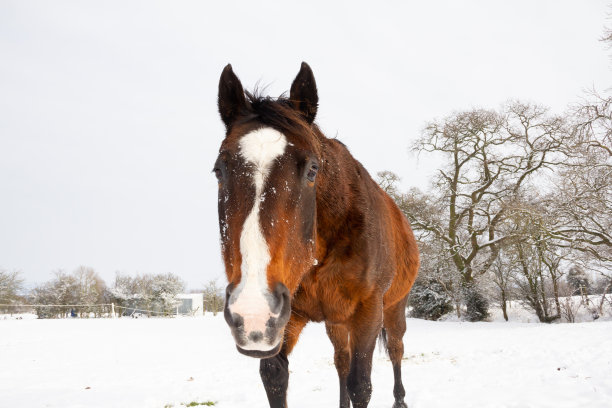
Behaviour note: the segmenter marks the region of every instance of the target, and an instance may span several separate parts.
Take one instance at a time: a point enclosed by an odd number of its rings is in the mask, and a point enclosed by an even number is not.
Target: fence
[[[90,313],[94,313],[96,317],[104,317],[103,316],[113,318],[118,317],[116,310],[119,311],[119,316],[125,315],[133,317],[138,317],[145,314],[148,316],[174,317],[179,315],[179,306],[174,312],[143,309],[142,308],[121,306],[114,303],[108,303],[106,304],[0,304],[0,310],[9,310],[9,308],[27,310],[32,310],[40,317],[46,318],[64,315],[63,317],[75,317],[79,314],[83,317],[90,317]],[[195,315],[199,307],[186,315]],[[101,308],[96,311],[89,310],[92,308]],[[50,308],[45,312],[41,308]],[[82,310],[73,309],[78,308]]]

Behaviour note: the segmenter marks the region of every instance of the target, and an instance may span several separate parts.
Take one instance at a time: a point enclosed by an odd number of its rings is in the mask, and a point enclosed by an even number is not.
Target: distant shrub
[[[466,307],[466,311],[464,316],[466,320],[471,322],[482,321],[489,317],[488,308],[489,310],[489,302],[476,285],[467,285],[463,288],[464,300]]]
[[[591,284],[590,280],[583,269],[576,265],[573,265],[569,270],[566,277],[567,282],[574,291],[573,294],[585,295],[591,293]]]
[[[409,301],[410,311],[410,316],[412,317],[430,320],[436,320],[453,310],[453,299],[445,290],[443,285],[437,280],[431,277],[419,277],[415,283],[410,293]]]

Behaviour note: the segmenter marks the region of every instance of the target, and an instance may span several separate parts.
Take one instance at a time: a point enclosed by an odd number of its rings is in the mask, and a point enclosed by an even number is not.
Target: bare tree
[[[534,175],[555,167],[563,162],[565,142],[569,135],[565,122],[559,117],[549,115],[546,109],[537,105],[509,101],[500,112],[479,109],[455,114],[443,120],[429,123],[413,148],[421,154],[432,153],[441,156],[447,163],[436,176],[429,200],[437,202],[430,207],[445,208],[447,212],[435,220],[421,213],[406,213],[415,229],[423,229],[445,242],[450,257],[461,278],[464,289],[468,314],[479,320],[486,317],[486,305],[474,283],[474,279],[488,271],[499,254],[500,245],[511,236],[502,232],[511,230],[503,227],[507,214],[523,187],[529,183]]]
[[[427,286],[429,290],[438,293],[437,297],[442,303],[446,303],[445,297],[452,299],[452,305],[458,317],[462,317],[462,300],[461,277],[453,263],[448,242],[444,240],[445,216],[444,202],[433,195],[425,193],[416,188],[412,188],[405,195],[398,192],[397,183],[400,179],[396,177],[389,177],[383,178],[379,173],[379,181],[385,190],[394,192],[395,201],[411,223],[415,234],[421,255],[420,277],[414,285]],[[423,296],[410,296],[409,305],[414,308]]]
[[[592,126],[587,132],[575,131],[570,160],[562,166],[554,179],[554,189],[546,198],[546,206],[556,213],[557,227],[551,232],[561,246],[582,252],[593,260],[606,265],[609,270],[612,265],[612,134],[612,123],[610,107],[608,100],[607,127],[596,132]]]
[[[134,277],[117,272],[114,282],[109,290],[110,298],[122,309],[122,313],[145,313],[149,316],[158,315],[173,315],[175,307],[178,305],[177,295],[184,291],[185,285],[183,281],[177,276],[171,273],[153,275],[149,274],[138,275]]]
[[[21,271],[15,270],[11,272],[4,269],[0,269],[0,304],[11,304],[20,299],[20,293],[23,289],[23,279],[21,276]],[[12,309],[0,306],[0,310],[7,311],[12,311]]]
[[[218,285],[216,280],[210,280],[206,286],[203,292],[204,311],[210,311],[216,316],[218,312],[223,311],[224,302],[223,289]]]
[[[76,312],[82,317],[88,317],[90,312],[94,312],[99,317],[104,310],[100,306],[94,307],[93,305],[98,305],[106,303],[106,284],[92,267],[81,266],[74,270],[72,275],[75,281],[75,297],[76,304],[83,305],[90,305],[92,306],[81,306],[76,308]]]
[[[117,305],[123,314],[126,309],[136,307],[136,296],[137,292],[135,279],[133,277],[120,273],[122,272],[116,271],[115,279],[109,289],[110,300]]]
[[[594,89],[586,94],[585,98],[570,111],[574,124],[574,149],[576,153],[566,171],[559,177],[558,186],[566,200],[560,203],[558,210],[567,225],[560,233],[560,237],[567,245],[585,253],[592,259],[603,264],[605,269],[612,270],[612,206],[612,89],[609,89],[603,94]],[[607,25],[601,40],[612,48],[612,28]],[[607,19],[612,18],[612,9]]]
[[[401,195],[398,189],[397,185],[400,181],[400,177],[396,174],[390,171],[382,171],[377,173],[377,182],[384,191],[397,201]]]
[[[174,310],[180,302],[177,300],[177,296],[185,290],[185,284],[180,277],[171,273],[153,275],[151,281],[152,293],[154,306],[156,310],[159,310],[166,314],[172,314]]]
[[[72,307],[62,305],[73,305],[78,303],[78,294],[77,283],[74,275],[67,273],[60,269],[53,272],[54,277],[50,280],[34,288],[33,292],[34,302],[41,305],[50,305],[46,307],[39,306],[35,308],[37,314],[39,318],[50,318],[65,317],[69,315]]]
[[[586,96],[582,102],[574,106],[573,111],[569,113],[574,117],[575,123],[575,135],[578,142],[582,144],[585,149],[598,151],[608,157],[612,156],[612,95],[602,95],[593,89]]]
[[[509,321],[508,312],[508,304],[514,298],[513,283],[516,279],[515,273],[516,269],[516,265],[512,265],[513,260],[510,258],[504,255],[503,250],[493,264],[490,271],[490,278],[496,291],[494,296],[501,309],[505,321]]]
[[[507,241],[503,249],[504,253],[504,260],[515,285],[517,297],[534,310],[540,321],[545,322],[551,322],[560,317],[561,309],[559,298],[559,283],[563,274],[561,265],[569,257],[569,252],[558,246],[551,231],[556,227],[556,217],[544,205],[539,195],[532,189],[526,189],[515,201],[513,207],[508,209],[508,215],[506,227],[511,228],[513,237]],[[551,306],[555,307],[554,313]]]

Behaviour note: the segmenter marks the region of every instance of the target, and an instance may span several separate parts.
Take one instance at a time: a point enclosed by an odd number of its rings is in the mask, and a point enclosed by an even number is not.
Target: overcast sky
[[[0,1],[0,267],[21,270],[30,284],[47,280],[55,268],[70,271],[82,264],[94,267],[109,284],[117,270],[128,274],[174,272],[195,289],[212,278],[224,282],[218,239],[215,178],[211,171],[224,131],[216,110],[217,82],[222,69],[229,61],[247,89],[259,81],[275,96],[288,89],[303,60],[314,69],[320,98],[318,122],[327,135],[339,137],[372,174],[388,168],[402,177],[402,186],[426,187],[432,164],[409,153],[409,146],[427,121],[473,107],[497,108],[504,100],[515,98],[542,103],[560,113],[592,86],[602,89],[612,85],[609,53],[600,41],[610,1],[520,1],[318,2],[148,1]]]

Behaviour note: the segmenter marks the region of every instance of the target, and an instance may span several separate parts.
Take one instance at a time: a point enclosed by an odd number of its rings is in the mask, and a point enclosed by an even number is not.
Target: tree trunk
[[[554,275],[552,280],[553,282],[553,289],[555,304],[558,316],[561,316],[561,309],[560,305],[559,296],[558,284],[556,275]]]
[[[501,305],[502,310],[505,321],[508,321],[507,307],[507,303],[505,290],[502,290],[501,293],[502,298]]]

